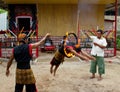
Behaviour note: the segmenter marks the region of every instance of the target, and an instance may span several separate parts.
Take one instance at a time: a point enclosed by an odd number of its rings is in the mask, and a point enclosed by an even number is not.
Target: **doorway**
[[[30,18],[18,18],[17,20],[19,32],[20,31],[23,29],[23,33],[24,31],[27,35],[28,34],[30,30]]]

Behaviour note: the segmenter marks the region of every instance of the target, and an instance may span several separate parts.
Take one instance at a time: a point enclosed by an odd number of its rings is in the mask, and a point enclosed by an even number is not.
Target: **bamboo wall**
[[[65,35],[66,32],[75,32],[77,31],[76,27],[77,28],[76,26],[77,22],[76,23],[77,19],[77,15],[76,17],[77,11],[77,5],[37,5],[38,13],[38,25],[39,35],[43,35],[48,32],[49,32],[54,36],[61,36]]]
[[[89,5],[85,4],[87,5],[82,5],[80,6],[79,4],[79,13],[80,11],[79,15],[79,19],[80,29],[82,29],[87,30],[85,29],[89,30],[87,29],[93,29],[91,28],[97,29],[97,27],[103,29],[104,29],[104,17],[105,5],[95,5],[97,4],[93,5],[91,5],[93,4]]]
[[[63,5],[65,4],[61,5],[43,5],[39,4],[37,5],[37,9],[38,25],[39,35],[43,35],[47,33],[48,32],[49,32],[54,36],[62,36],[67,32],[72,32],[77,33],[78,28],[76,27],[78,26],[77,21],[78,23],[77,19],[79,18],[79,21],[80,29],[85,29],[83,30],[94,28],[96,29],[98,27],[103,29],[104,27],[104,13],[105,5],[96,5],[98,4],[90,5],[79,5],[79,9],[78,10],[78,5]],[[78,11],[80,12],[78,18]]]

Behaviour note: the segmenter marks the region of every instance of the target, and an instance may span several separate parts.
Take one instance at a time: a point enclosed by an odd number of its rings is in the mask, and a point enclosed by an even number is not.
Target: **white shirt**
[[[95,55],[104,57],[104,49],[103,49],[98,46],[94,46],[96,45],[92,44],[92,46],[91,55]],[[107,46],[107,43],[105,38],[103,37],[100,39],[96,37],[98,36],[90,36],[90,37],[93,41],[94,42],[92,43],[96,43],[103,46]]]

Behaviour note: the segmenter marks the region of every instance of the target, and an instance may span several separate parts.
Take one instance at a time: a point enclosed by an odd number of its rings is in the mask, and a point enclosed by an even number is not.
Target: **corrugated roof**
[[[34,4],[32,3],[39,4],[37,3],[42,4],[77,4],[79,2],[83,3],[87,3],[100,4],[108,4],[113,3],[116,1],[114,0],[3,0],[5,3],[10,4],[17,4],[15,3],[20,4],[32,4],[30,3]]]

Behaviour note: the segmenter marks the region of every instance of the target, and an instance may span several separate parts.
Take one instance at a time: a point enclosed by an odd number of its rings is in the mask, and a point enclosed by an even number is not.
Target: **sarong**
[[[36,82],[35,79],[32,69],[16,69],[16,83],[21,84],[34,84]]]

